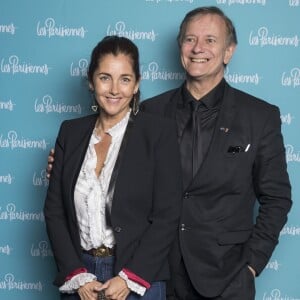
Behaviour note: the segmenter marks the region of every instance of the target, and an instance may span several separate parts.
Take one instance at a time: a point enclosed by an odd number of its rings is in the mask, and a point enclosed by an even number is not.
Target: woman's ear
[[[89,84],[89,88],[91,92],[94,92],[94,87],[92,83],[90,81]]]

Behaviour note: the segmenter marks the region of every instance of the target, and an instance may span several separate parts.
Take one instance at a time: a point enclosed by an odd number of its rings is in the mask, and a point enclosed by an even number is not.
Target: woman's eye
[[[101,76],[99,77],[101,81],[105,81],[109,80],[109,77],[107,76]]]

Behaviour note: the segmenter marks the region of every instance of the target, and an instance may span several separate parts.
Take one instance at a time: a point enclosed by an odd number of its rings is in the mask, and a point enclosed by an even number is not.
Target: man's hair
[[[226,26],[227,35],[227,39],[226,40],[228,45],[235,44],[236,46],[238,42],[237,39],[236,31],[232,21],[226,16],[222,10],[217,7],[213,6],[208,6],[210,7],[199,7],[193,10],[192,10],[186,14],[180,26],[179,31],[177,38],[178,43],[181,47],[188,23],[195,17],[199,15],[209,15],[211,14],[220,16],[224,21]]]

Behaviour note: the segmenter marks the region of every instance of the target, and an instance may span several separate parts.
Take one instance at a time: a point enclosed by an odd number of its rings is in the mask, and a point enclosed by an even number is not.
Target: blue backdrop
[[[279,106],[281,111],[282,127],[287,153],[288,168],[293,188],[294,204],[287,223],[281,233],[280,242],[263,273],[257,280],[257,299],[272,300],[283,300],[300,299],[299,279],[300,275],[299,251],[300,247],[299,201],[300,153],[300,109],[300,0],[122,0],[47,0],[0,0],[0,299],[58,299],[57,289],[52,284],[55,272],[54,261],[45,230],[44,216],[42,210],[48,182],[45,176],[46,161],[49,150],[54,144],[58,129],[62,120],[81,116],[90,113],[91,98],[89,94],[85,77],[90,53],[95,44],[106,35],[116,34],[128,37],[137,44],[141,52],[142,84],[142,100],[179,85],[185,77],[179,63],[176,39],[178,26],[186,12],[198,6],[215,5],[224,10],[236,24],[239,42],[235,55],[226,72],[226,80],[234,86]]]

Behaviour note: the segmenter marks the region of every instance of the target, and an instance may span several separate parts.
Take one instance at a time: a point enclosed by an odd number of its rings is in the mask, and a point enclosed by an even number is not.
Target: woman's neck
[[[96,126],[96,127],[100,129],[101,131],[106,132],[111,128],[115,126],[118,123],[125,117],[129,110],[125,110],[123,114],[118,114],[117,116],[113,116],[109,115],[102,111],[100,111]]]

